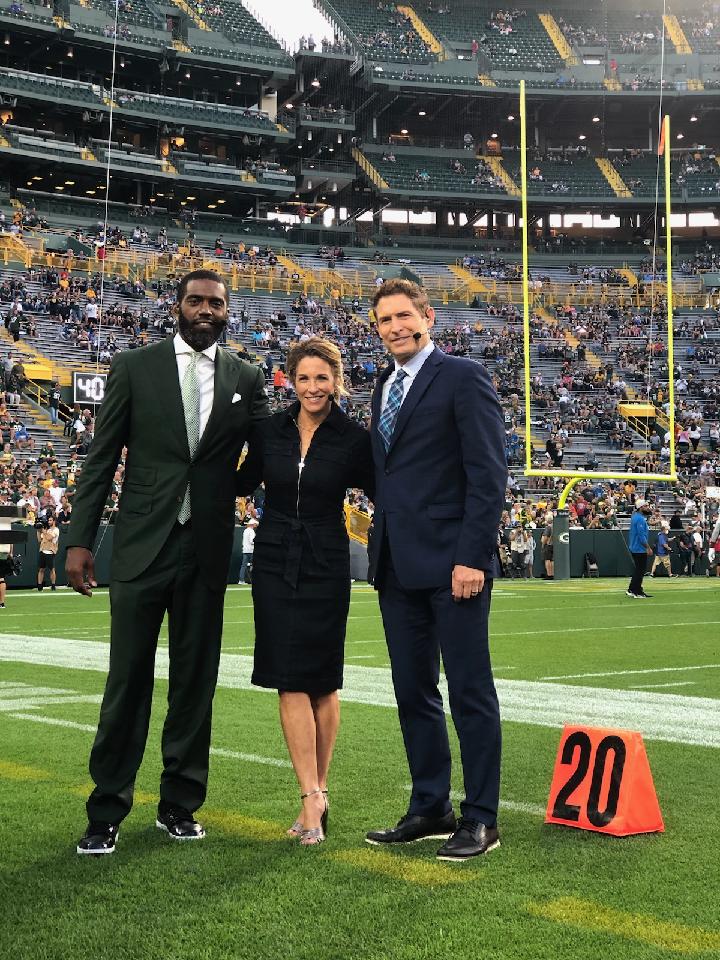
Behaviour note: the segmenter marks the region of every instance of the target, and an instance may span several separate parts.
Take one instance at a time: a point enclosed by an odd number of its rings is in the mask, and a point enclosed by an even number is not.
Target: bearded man
[[[158,633],[167,612],[169,631],[168,708],[162,735],[162,769],[156,825],[175,840],[201,839],[206,833],[193,816],[206,797],[213,697],[218,674],[224,599],[234,532],[235,476],[239,455],[253,424],[269,415],[263,371],[217,347],[228,320],[228,289],[221,277],[209,269],[188,273],[179,284],[175,309],[179,332],[173,337],[143,349],[118,353],[113,360],[91,450],[80,473],[67,540],[66,570],[69,586],[88,597],[96,584],[92,550],[105,503],[123,448],[127,448],[122,494],[114,532],[110,585],[111,619],[110,667],[89,767],[95,786],[87,802],[88,828],[76,847],[79,854],[114,853],[119,825],[132,808],[135,778],[145,749],[150,717]]]

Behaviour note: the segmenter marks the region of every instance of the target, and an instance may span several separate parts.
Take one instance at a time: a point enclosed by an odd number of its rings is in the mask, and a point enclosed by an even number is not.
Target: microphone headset
[[[418,342],[422,339],[423,334],[420,332],[415,332],[412,336],[415,341]]]

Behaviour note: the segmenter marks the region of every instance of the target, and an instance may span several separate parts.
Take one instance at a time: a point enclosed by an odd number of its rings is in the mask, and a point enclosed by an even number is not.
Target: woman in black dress
[[[302,812],[288,832],[304,845],[316,845],[324,840],[327,829],[327,776],[339,723],[338,689],[342,686],[344,643],[350,596],[349,548],[343,510],[346,488],[361,487],[372,495],[373,468],[369,433],[343,413],[335,401],[344,391],[342,362],[338,348],[330,342],[316,336],[292,347],[285,367],[297,394],[297,402],[260,424],[238,476],[238,495],[251,493],[262,479],[265,485],[265,509],[255,538],[252,587],[256,638],[252,681],[255,685],[279,689],[281,724],[301,792]]]

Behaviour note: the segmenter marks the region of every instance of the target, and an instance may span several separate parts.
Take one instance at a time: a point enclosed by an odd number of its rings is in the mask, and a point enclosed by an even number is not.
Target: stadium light
[[[402,135],[406,135],[408,134],[408,130],[404,128],[400,130],[401,134]]]
[[[491,139],[496,139],[498,138],[498,134],[495,132],[491,134]]]
[[[593,123],[597,123],[600,122],[600,117],[596,115],[592,117],[592,121]]]
[[[515,115],[511,114],[510,113],[507,117],[507,120],[511,122],[515,120]]]
[[[677,141],[678,140],[680,140],[684,139],[684,135],[683,133],[678,133],[676,136]]]
[[[586,135],[582,134],[578,136],[578,138],[580,141],[584,141],[586,139]]]
[[[422,110],[421,109],[418,113],[418,116],[422,117],[426,116],[426,111]]]
[[[316,76],[311,82],[311,86],[317,89],[318,88],[320,87],[320,82],[319,80]]]
[[[697,122],[698,118],[694,113],[690,118],[689,117],[690,122]]]

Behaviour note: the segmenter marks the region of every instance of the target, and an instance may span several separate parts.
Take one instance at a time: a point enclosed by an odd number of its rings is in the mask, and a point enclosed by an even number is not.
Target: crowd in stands
[[[502,35],[510,35],[517,27],[517,21],[523,17],[527,17],[527,10],[523,9],[516,8],[512,9],[502,9],[493,11],[487,23],[487,28],[496,31]]]
[[[557,15],[555,18],[562,32],[572,45],[579,47],[586,46],[606,46],[608,42],[607,32],[602,29],[600,25],[590,24],[579,25],[568,22],[564,17]]]
[[[412,58],[427,61],[433,56],[429,47],[421,37],[416,33],[410,18],[399,11],[395,4],[378,0],[377,10],[387,14],[386,25],[372,32],[358,34],[358,42],[370,51],[372,55],[380,54],[400,56],[404,58]]]

